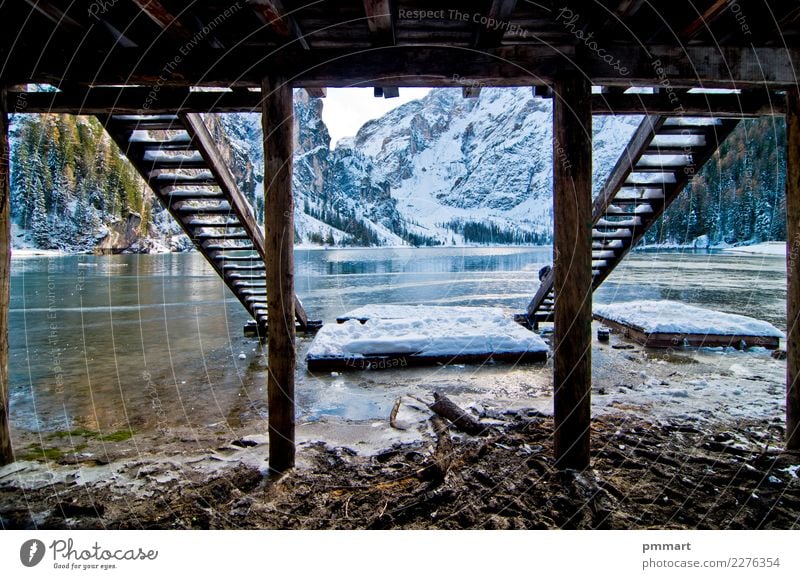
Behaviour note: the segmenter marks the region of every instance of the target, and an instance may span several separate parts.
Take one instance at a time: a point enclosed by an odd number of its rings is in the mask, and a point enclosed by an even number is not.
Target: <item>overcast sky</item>
[[[331,148],[335,147],[336,142],[343,137],[354,136],[360,127],[369,120],[379,118],[389,111],[412,100],[421,98],[429,92],[430,88],[400,88],[400,97],[388,99],[373,97],[373,88],[328,88],[327,97],[323,99],[323,108],[322,117],[331,135]]]

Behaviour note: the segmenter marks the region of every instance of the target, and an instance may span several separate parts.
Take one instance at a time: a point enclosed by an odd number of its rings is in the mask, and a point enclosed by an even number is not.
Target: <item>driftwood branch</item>
[[[389,418],[389,422],[391,427],[399,430],[405,430],[407,429],[398,425],[396,420],[402,400],[402,396],[397,398],[391,411]]]
[[[435,392],[434,397],[435,402],[428,406],[432,411],[451,422],[456,429],[471,435],[479,435],[485,432],[486,428],[473,417],[462,409],[443,394]]]
[[[432,486],[436,486],[443,483],[452,463],[453,457],[453,444],[449,432],[449,427],[448,423],[437,416],[433,416],[431,422],[436,438],[436,444],[430,463],[423,468],[419,473],[419,479],[431,481]]]

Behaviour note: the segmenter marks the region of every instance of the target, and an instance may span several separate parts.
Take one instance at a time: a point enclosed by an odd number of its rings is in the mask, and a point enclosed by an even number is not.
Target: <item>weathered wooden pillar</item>
[[[10,155],[8,135],[8,119],[5,87],[0,87],[0,465],[11,463],[14,458],[11,444],[10,427],[8,383],[8,321],[10,290],[10,194],[9,161]]]
[[[590,82],[577,72],[570,72],[557,79],[554,88],[554,238],[555,301],[554,330],[554,443],[557,465],[561,468],[583,469],[589,465],[590,393],[591,385],[591,278],[592,138],[591,94]]]
[[[286,79],[270,77],[262,82],[262,121],[265,162],[265,246],[266,264],[268,363],[268,398],[269,466],[273,472],[280,473],[292,468],[295,462],[295,402],[294,398],[295,350],[294,266],[293,251],[294,238],[292,180],[293,126],[293,89]]]
[[[800,89],[795,88],[788,91],[787,98],[786,125],[786,161],[787,165],[786,186],[787,251],[787,318],[786,347],[787,355],[786,444],[788,450],[800,450]]]

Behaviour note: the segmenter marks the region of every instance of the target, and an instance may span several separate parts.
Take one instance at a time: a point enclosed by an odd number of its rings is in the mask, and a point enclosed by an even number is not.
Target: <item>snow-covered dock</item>
[[[327,324],[317,334],[306,358],[309,370],[336,369],[372,369],[395,368],[404,366],[457,363],[482,363],[490,360],[515,363],[522,362],[538,362],[547,360],[548,345],[537,335],[514,322],[512,317],[498,308],[448,307],[373,305],[354,310],[337,319],[338,324]]]
[[[740,349],[757,346],[776,350],[784,334],[770,323],[741,315],[715,311],[672,301],[638,301],[594,306],[594,318],[624,335],[648,347],[678,347],[682,346],[729,347]]]

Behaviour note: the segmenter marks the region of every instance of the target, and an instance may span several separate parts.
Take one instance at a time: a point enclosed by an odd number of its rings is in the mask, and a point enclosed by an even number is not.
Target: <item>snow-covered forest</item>
[[[656,226],[646,234],[646,243],[673,243],[702,245],[706,242],[712,245],[784,240],[786,235],[785,200],[785,124],[782,117],[766,117],[757,119],[744,120],[722,145],[720,149],[671,206]]]
[[[153,198],[133,168],[124,158],[94,117],[49,114],[45,115],[15,115],[12,137],[12,219],[21,232],[17,234],[41,249],[89,250],[105,235],[108,225],[133,213],[142,216],[143,235],[151,219],[150,208]]]

